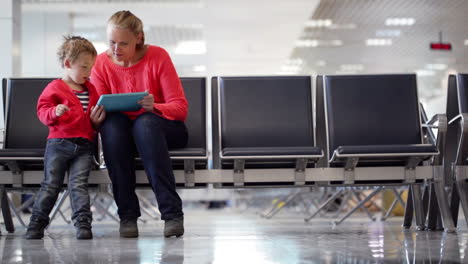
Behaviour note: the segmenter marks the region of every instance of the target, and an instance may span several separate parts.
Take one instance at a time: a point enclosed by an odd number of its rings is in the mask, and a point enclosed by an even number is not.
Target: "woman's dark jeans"
[[[72,139],[56,138],[52,139],[48,139],[45,152],[44,161],[44,169],[45,175],[39,191],[36,196],[31,219],[35,221],[45,222],[49,223],[49,215],[54,206],[63,185],[65,175],[68,170],[69,176],[68,187],[70,191],[70,198],[72,210],[72,221],[85,221],[91,223],[92,218],[92,214],[90,210],[90,200],[88,192],[88,179],[93,163],[93,155],[94,145],[89,141],[80,138],[80,143],[71,142]]]
[[[119,112],[114,113],[107,113],[106,119],[103,123],[100,131],[101,133],[104,157],[110,178],[112,182],[114,199],[118,207],[118,214],[121,220],[138,218],[141,214],[138,199],[135,193],[135,146],[142,160],[150,184],[156,196],[162,220],[169,220],[183,216],[182,203],[175,187],[175,181],[168,149],[186,147],[188,136],[184,122],[168,120],[150,112],[139,115],[135,120],[131,120],[125,115]]]

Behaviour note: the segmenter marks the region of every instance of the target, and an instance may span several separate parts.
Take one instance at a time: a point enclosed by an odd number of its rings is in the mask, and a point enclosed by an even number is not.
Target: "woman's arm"
[[[164,52],[163,60],[158,70],[160,86],[162,90],[162,94],[164,98],[165,103],[154,103],[154,108],[155,112],[162,114],[169,117],[174,120],[178,120],[183,121],[186,119],[188,110],[188,103],[185,97],[184,91],[180,80],[178,76],[174,66],[167,52]]]

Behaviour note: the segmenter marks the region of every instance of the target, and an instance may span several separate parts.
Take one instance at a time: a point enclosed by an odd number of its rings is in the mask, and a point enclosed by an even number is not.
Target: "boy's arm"
[[[54,100],[53,96],[47,93],[47,88],[41,95],[38,100],[37,109],[37,115],[40,121],[44,124],[48,126],[56,124],[57,123],[59,119],[64,121],[64,120],[68,119],[69,115],[67,111],[62,115],[59,118],[56,114],[56,108],[59,103]]]

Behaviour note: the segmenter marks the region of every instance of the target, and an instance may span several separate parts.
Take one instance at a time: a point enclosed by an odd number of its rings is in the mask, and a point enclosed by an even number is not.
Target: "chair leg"
[[[422,200],[420,190],[420,186],[416,184],[414,184],[409,187],[412,189],[412,196],[414,207],[416,222],[416,226],[417,230],[424,230],[425,228],[424,213]]]
[[[302,193],[302,190],[298,189],[299,190],[296,190],[292,193],[288,195],[283,199],[281,199],[275,204],[277,205],[267,214],[263,216],[267,219],[273,218],[272,217],[274,216],[284,208],[284,206],[288,205],[290,203],[295,200],[296,197]]]
[[[311,220],[314,217],[324,208],[333,201],[340,195],[342,194],[343,190],[344,189],[340,189],[337,191],[330,197],[318,207],[316,211],[309,216],[304,219],[305,222],[307,222]]]
[[[408,229],[411,227],[413,218],[414,211],[413,200],[413,192],[411,187],[409,188],[408,189],[408,193],[407,200],[405,208],[404,220],[403,227],[404,229]]]
[[[11,209],[18,220],[23,227],[27,227],[26,226],[20,215],[18,210],[14,205],[10,198],[7,196],[8,201]]]
[[[438,230],[438,223],[440,220],[440,212],[435,189],[436,187],[434,183],[430,183],[428,192],[429,194],[426,217],[426,225],[428,230],[433,231]],[[448,200],[447,203],[448,205]]]
[[[398,199],[395,197],[393,200],[393,201],[391,205],[384,215],[384,216],[379,220],[384,221],[388,218],[398,202]],[[392,189],[394,189],[393,187]]]
[[[376,219],[374,215],[370,213],[368,209],[363,205],[361,208],[362,208],[369,218],[373,221],[377,220]],[[362,200],[356,191],[353,189],[352,191],[358,202],[361,202]]]
[[[468,189],[468,185],[467,183],[463,181],[458,181],[460,182],[457,182],[459,198],[460,199],[461,205],[464,215],[467,226],[468,224],[468,193],[466,190],[467,187]]]
[[[460,197],[458,191],[458,185],[454,182],[452,185],[451,192],[450,203],[450,207],[451,213],[455,227],[456,227],[458,222],[458,218],[460,202]]]
[[[2,187],[1,185],[0,189],[1,205],[2,213],[5,225],[6,230],[10,233],[12,233],[16,230],[15,229],[11,215],[10,208],[7,196],[7,193],[3,185]]]
[[[342,218],[337,221],[333,221],[333,225],[336,226],[340,224],[345,220],[357,210],[361,207],[373,197],[383,189],[383,187],[379,187],[375,190],[364,199],[357,204],[354,208],[346,213]]]
[[[142,210],[148,215],[155,220],[159,220],[161,216],[158,208],[151,203],[148,199],[142,196],[137,194],[139,200],[142,204],[144,206],[141,206]]]
[[[68,189],[63,192],[58,200],[58,201],[52,211],[50,218],[50,223],[54,220],[57,214],[58,213],[59,213],[61,207],[66,199],[69,195],[70,193]],[[51,227],[49,226],[51,225],[49,224],[47,228]]]
[[[404,191],[405,190],[401,190],[399,193],[396,189],[397,188],[391,188],[392,192],[394,193],[395,197],[391,205],[384,215],[381,219],[381,221],[384,221],[389,218],[391,213],[398,202],[404,207],[406,206],[405,202],[402,200],[401,196]]]
[[[100,208],[104,213],[105,214],[118,223],[120,223],[120,220],[115,216],[111,213],[109,212],[108,208],[106,208],[102,205],[101,205],[100,201],[97,201],[93,204],[96,206]]]
[[[441,182],[434,182],[433,186],[435,191],[437,202],[439,206],[439,210],[441,214],[441,218],[445,232],[455,232],[456,228],[452,217],[450,213],[450,208],[448,202],[447,196],[444,189],[444,184]]]

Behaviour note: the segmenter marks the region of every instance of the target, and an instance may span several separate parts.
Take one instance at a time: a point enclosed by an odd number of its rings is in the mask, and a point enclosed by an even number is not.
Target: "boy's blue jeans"
[[[44,172],[45,176],[40,189],[35,199],[31,220],[49,222],[49,215],[54,206],[62,187],[66,172],[68,172],[69,178],[68,187],[70,191],[70,198],[72,210],[72,221],[85,221],[91,223],[92,219],[92,214],[90,208],[90,200],[88,192],[88,179],[93,161],[93,143],[84,139],[77,141],[73,141],[73,139],[59,138],[52,139],[48,139],[45,152],[44,161]]]

